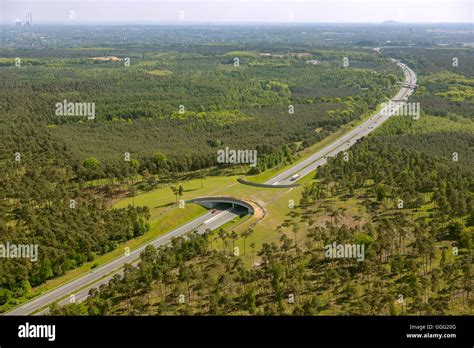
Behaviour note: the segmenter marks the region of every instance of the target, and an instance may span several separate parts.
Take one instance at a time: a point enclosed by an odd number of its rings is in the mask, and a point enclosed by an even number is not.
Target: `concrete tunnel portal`
[[[226,206],[234,208],[237,210],[242,210],[242,212],[246,214],[253,215],[255,211],[253,206],[249,203],[242,200],[237,199],[230,197],[204,197],[200,198],[197,198],[186,201],[190,203],[198,204],[206,208],[211,209],[219,207],[224,207]]]

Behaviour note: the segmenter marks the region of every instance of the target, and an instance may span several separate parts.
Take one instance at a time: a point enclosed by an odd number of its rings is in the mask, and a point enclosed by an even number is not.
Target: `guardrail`
[[[242,184],[256,187],[265,188],[271,188],[275,189],[282,188],[292,188],[300,186],[299,184],[284,184],[280,185],[276,184],[277,185],[258,183],[248,181],[242,178],[238,178],[237,181]]]

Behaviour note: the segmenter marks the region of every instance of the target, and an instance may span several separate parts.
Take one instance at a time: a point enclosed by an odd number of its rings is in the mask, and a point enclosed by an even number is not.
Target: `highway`
[[[199,233],[203,233],[208,229],[215,229],[234,219],[238,214],[236,210],[230,209],[224,210],[214,209],[166,234],[155,239],[138,248],[131,251],[126,255],[124,250],[124,255],[102,266],[92,270],[88,273],[55,289],[37,297],[26,303],[4,314],[7,315],[27,315],[32,313],[63,297],[68,297],[60,303],[63,304],[69,302],[69,296],[73,293],[77,302],[86,298],[91,288],[96,287],[110,279],[114,274],[121,270],[126,263],[131,263],[139,258],[140,253],[149,245],[160,246],[170,242],[172,238],[183,235],[195,229]],[[85,289],[75,293],[79,289]]]
[[[222,210],[215,213],[209,212],[183,226],[180,231],[175,230],[165,235],[154,240],[146,245],[154,245],[156,248],[171,241],[171,238],[184,234],[194,229],[198,233],[202,234],[208,229],[213,230],[234,219],[238,214],[231,210]],[[74,293],[74,302],[79,303],[85,300],[88,296],[91,289],[100,287],[102,284],[106,284],[112,279],[114,275],[123,273],[122,267],[118,272],[112,272],[106,277],[92,283],[86,283],[87,285]],[[70,295],[57,303],[60,305],[65,305],[70,303]],[[36,313],[35,315],[43,315],[49,313],[49,308],[45,308],[45,309]],[[193,228],[194,222],[202,224],[196,228]],[[138,260],[132,263],[132,265],[137,266],[139,262]],[[168,236],[172,233],[172,236]],[[143,250],[143,247],[139,249]],[[127,262],[130,262],[128,258]]]
[[[183,235],[195,229],[199,233],[203,233],[208,229],[214,230],[238,216],[237,208],[230,208],[226,210],[219,208],[212,210],[164,235],[159,237],[132,251],[102,266],[95,268],[88,273],[35,298],[8,312],[4,315],[26,315],[36,312],[43,315],[47,310],[42,309],[56,300],[61,304],[69,303],[69,296],[73,294],[76,302],[83,301],[88,295],[90,289],[98,286],[110,280],[114,274],[120,273],[126,263],[135,263],[142,251],[149,245],[160,246],[170,242],[172,238]],[[359,126],[346,134],[328,146],[267,181],[265,184],[277,186],[281,184],[292,184],[314,171],[318,167],[327,162],[327,158],[332,157],[349,148],[357,141],[374,130],[395,113],[396,108],[388,112],[379,112]],[[405,82],[392,101],[403,100],[412,94],[416,83],[416,74],[403,63],[395,62],[403,69],[405,76]],[[296,178],[290,178],[296,174],[300,175]]]
[[[381,125],[385,121],[396,113],[397,108],[401,106],[405,97],[407,98],[413,93],[414,89],[409,86],[416,86],[416,74],[404,64],[397,62],[398,65],[403,69],[405,77],[405,84],[402,84],[402,87],[392,99],[391,101],[399,106],[388,110],[389,109],[382,110],[372,116],[361,125],[344,135],[336,141],[327,146],[323,149],[312,155],[283,172],[266,181],[264,184],[276,186],[281,185],[293,184],[317,169],[320,166],[326,163],[328,158],[336,156],[339,153],[348,149],[358,140],[367,135]],[[291,177],[298,174],[300,175],[295,178]]]

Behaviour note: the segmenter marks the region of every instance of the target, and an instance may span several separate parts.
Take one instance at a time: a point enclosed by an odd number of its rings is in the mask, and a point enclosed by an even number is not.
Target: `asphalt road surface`
[[[359,126],[329,145],[283,172],[268,180],[265,184],[274,185],[274,186],[292,184],[296,182],[315,170],[320,166],[327,162],[327,158],[336,156],[337,154],[350,148],[354,143],[374,130],[390,117],[397,113],[397,108],[402,106],[404,98],[408,98],[413,93],[414,89],[410,87],[416,85],[416,74],[404,64],[396,62],[403,70],[405,75],[405,83],[391,101],[399,106],[391,110],[387,109],[379,112]],[[298,174],[300,175],[295,178],[291,177]],[[400,116],[403,117],[411,117],[409,116]],[[404,86],[406,83],[407,87]]]
[[[43,314],[48,311],[43,308],[55,301],[63,305],[70,301],[70,296],[74,295],[75,303],[86,299],[91,288],[97,287],[109,281],[115,274],[120,273],[126,263],[133,263],[138,259],[141,252],[149,245],[160,246],[170,242],[172,238],[183,235],[193,230],[203,233],[208,229],[215,229],[234,219],[239,213],[234,209],[214,209],[164,235],[159,237],[132,251],[104,265],[92,270],[88,273],[35,298],[28,302],[4,314],[7,315],[26,315],[34,313]],[[356,141],[369,133],[394,114],[395,110],[388,112],[379,112],[361,125],[331,144],[285,171],[269,180],[265,183],[273,185],[294,183],[320,166],[327,162],[327,158],[334,156],[352,146]],[[407,85],[416,85],[416,74],[404,64],[397,62],[405,72],[405,81]],[[402,100],[413,93],[413,87],[403,86],[392,100],[397,101]],[[292,176],[298,173],[298,177],[292,180]]]
[[[53,302],[66,297],[66,299],[61,301],[62,304],[69,302],[70,295],[74,295],[76,302],[85,299],[91,288],[100,286],[112,277],[116,273],[121,270],[126,263],[130,263],[139,258],[140,253],[149,245],[160,246],[170,242],[173,237],[177,237],[196,229],[198,233],[203,233],[208,229],[215,229],[234,219],[238,214],[237,210],[230,209],[226,210],[214,209],[164,235],[159,237],[144,245],[125,254],[124,249],[124,255],[102,266],[92,270],[88,273],[55,289],[37,297],[26,303],[6,313],[5,315],[28,315],[44,307]],[[84,289],[79,291],[75,293],[78,289]]]

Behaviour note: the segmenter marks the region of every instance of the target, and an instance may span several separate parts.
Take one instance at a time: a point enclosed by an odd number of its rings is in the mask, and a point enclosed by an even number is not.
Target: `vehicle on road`
[[[292,181],[297,179],[297,178],[301,176],[299,175],[301,174],[297,173],[295,174],[292,176],[291,176],[290,180],[292,180]]]

